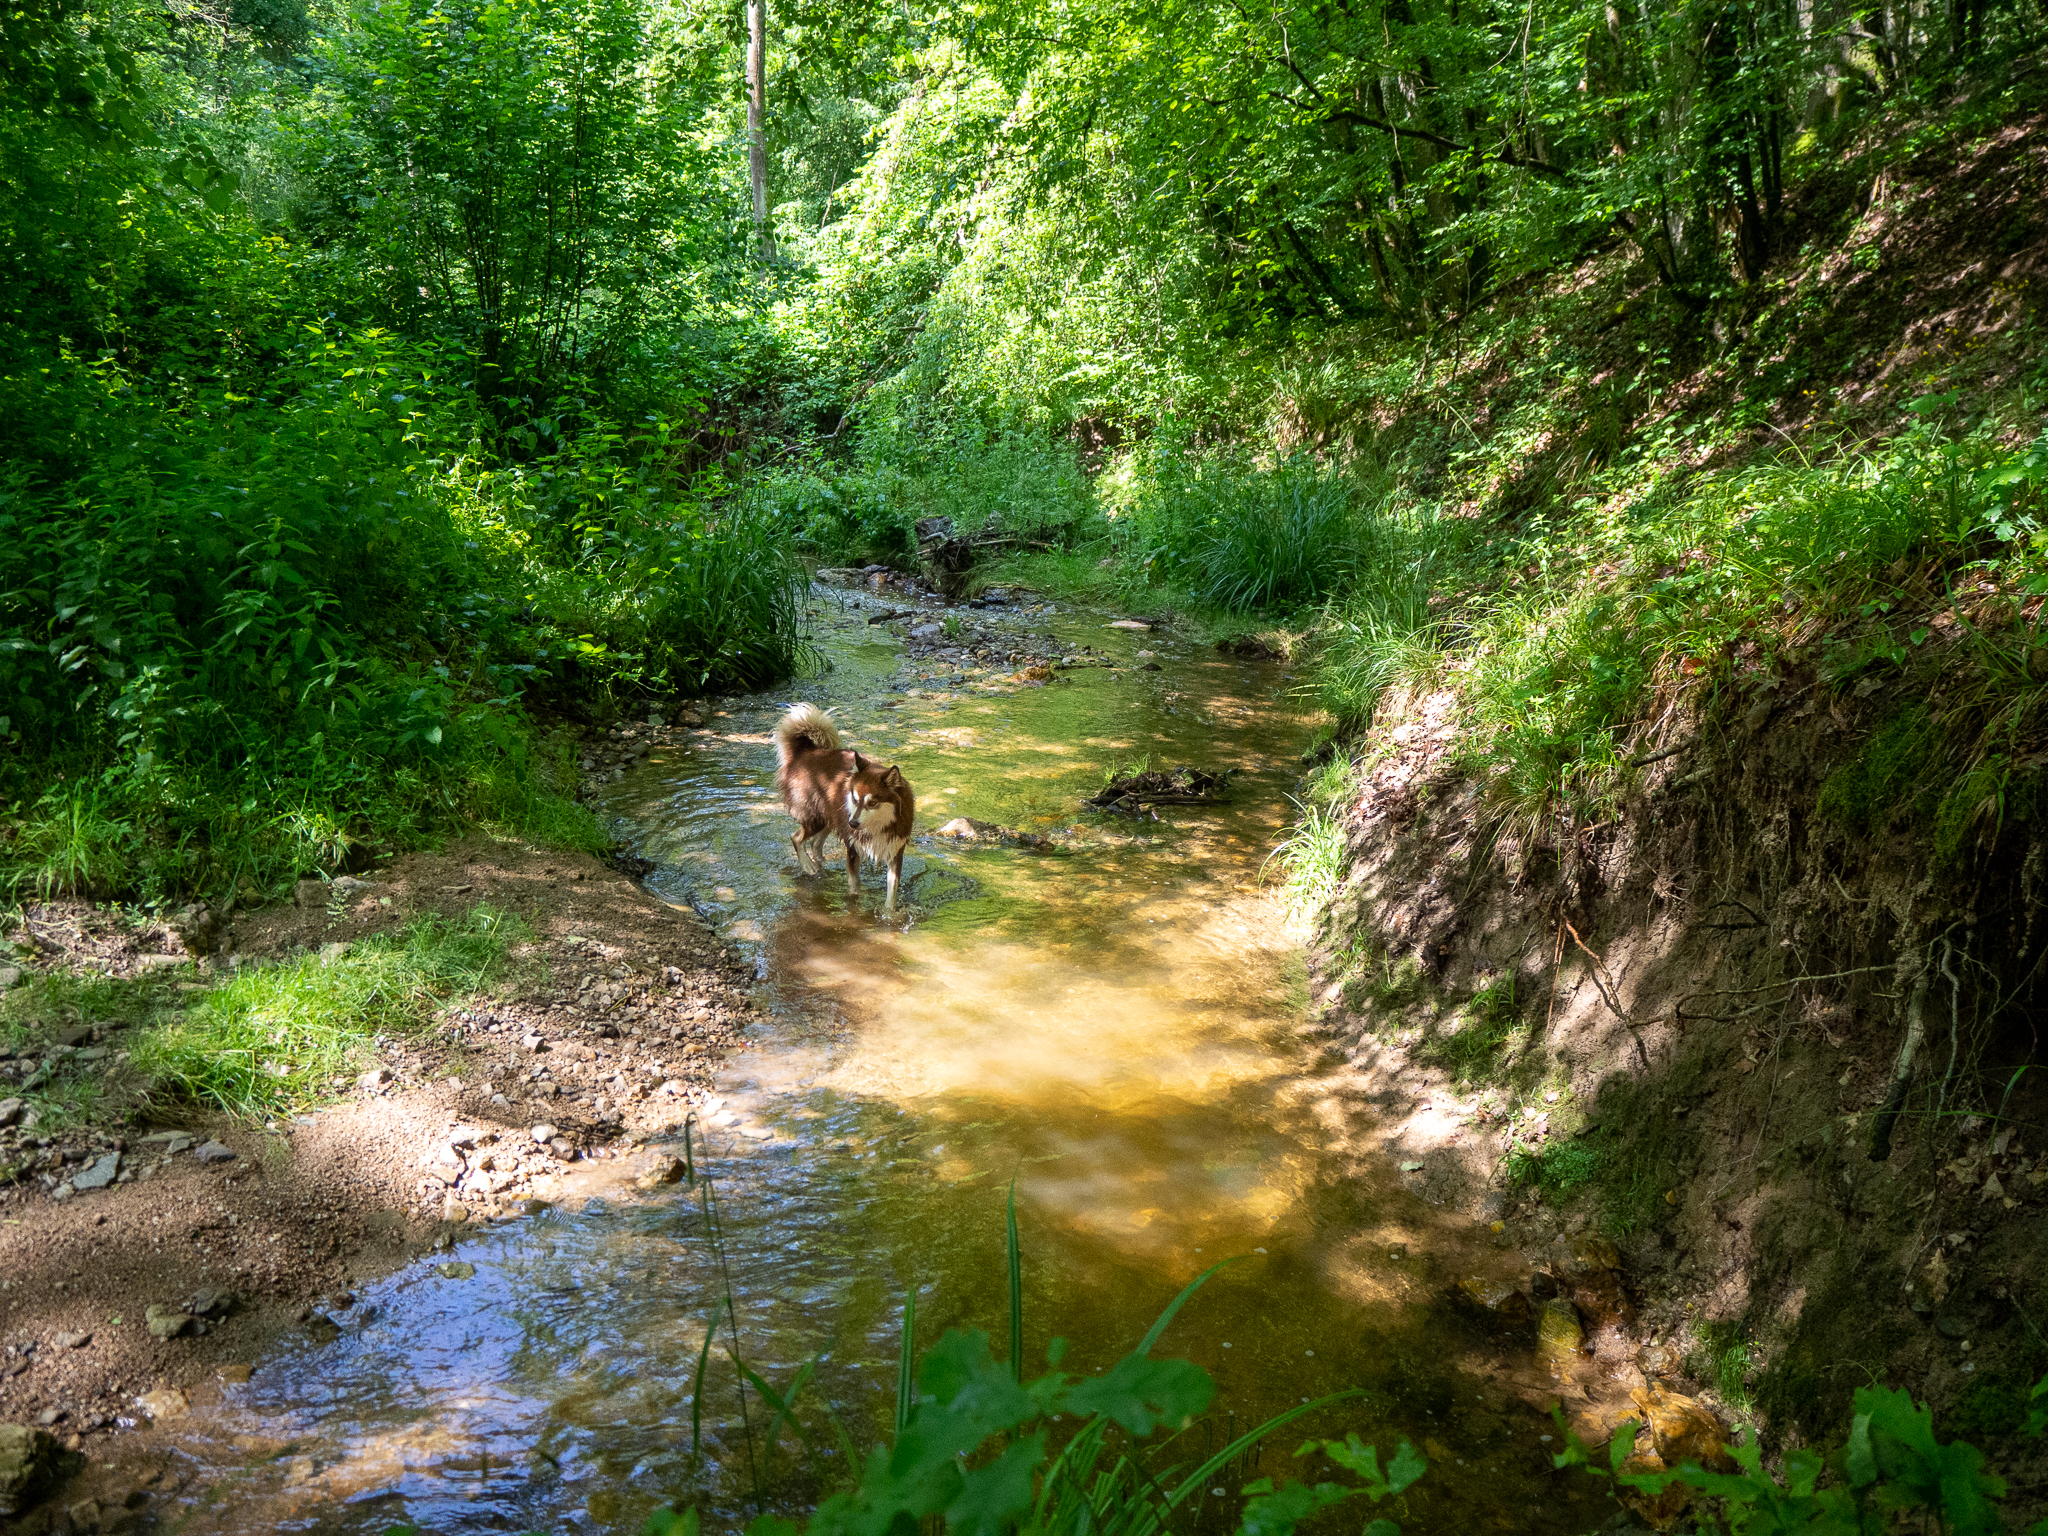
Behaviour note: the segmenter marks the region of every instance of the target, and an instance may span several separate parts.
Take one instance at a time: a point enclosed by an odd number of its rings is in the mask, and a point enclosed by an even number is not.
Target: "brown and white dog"
[[[801,703],[792,706],[774,728],[777,759],[776,781],[785,806],[799,824],[791,843],[800,865],[815,874],[823,874],[823,842],[828,834],[836,834],[845,846],[849,893],[858,896],[860,856],[886,867],[888,888],[884,914],[894,911],[904,849],[910,837],[916,811],[912,789],[896,766],[879,766],[844,746],[834,722],[816,705]]]

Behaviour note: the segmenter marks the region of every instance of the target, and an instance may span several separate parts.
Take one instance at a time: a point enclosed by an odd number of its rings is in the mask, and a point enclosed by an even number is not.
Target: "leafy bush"
[[[1567,1447],[1553,1459],[1558,1468],[1575,1466],[1653,1499],[1676,1487],[1694,1489],[1715,1501],[1718,1518],[1701,1528],[1726,1530],[1741,1536],[1855,1536],[1894,1528],[1900,1514],[1932,1515],[1953,1536],[1994,1536],[2005,1529],[1996,1505],[2007,1493],[2005,1481],[1985,1469],[1983,1453],[1966,1442],[1941,1443],[1935,1436],[1931,1410],[1901,1390],[1871,1386],[1857,1389],[1849,1437],[1837,1460],[1841,1482],[1822,1487],[1831,1459],[1806,1446],[1785,1453],[1783,1482],[1763,1470],[1760,1447],[1753,1441],[1728,1448],[1739,1469],[1733,1473],[1712,1472],[1694,1463],[1659,1471],[1629,1470],[1641,1427],[1628,1420],[1615,1432],[1604,1469],[1565,1423],[1561,1409],[1553,1411]],[[2037,1401],[2048,1392],[2048,1377],[2033,1390]]]
[[[1111,482],[1114,535],[1125,560],[1150,582],[1181,588],[1198,601],[1233,612],[1296,609],[1323,601],[1344,587],[1385,541],[1381,510],[1362,516],[1357,510],[1362,491],[1344,473],[1298,455],[1268,469],[1235,454],[1197,455],[1167,439],[1152,442],[1124,458]]]

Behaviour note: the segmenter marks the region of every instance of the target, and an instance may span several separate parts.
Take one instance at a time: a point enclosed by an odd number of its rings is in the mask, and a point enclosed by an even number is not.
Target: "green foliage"
[[[1182,589],[1198,602],[1230,612],[1285,611],[1322,602],[1350,582],[1362,564],[1389,541],[1381,509],[1360,506],[1364,492],[1347,477],[1300,455],[1268,468],[1239,455],[1203,455],[1176,448],[1171,438],[1156,438],[1123,460],[1109,479],[1108,495],[1115,539],[1124,562],[1151,583]]]
[[[1823,783],[1816,804],[1820,813],[1852,830],[1863,833],[1879,830],[1914,792],[1923,790],[1922,777],[1935,731],[1926,707],[1912,704],[1884,723],[1854,756],[1833,771]]]
[[[1518,1142],[1511,1146],[1504,1165],[1509,1177],[1517,1183],[1537,1189],[1554,1204],[1568,1200],[1594,1184],[1603,1172],[1603,1147],[1588,1139],[1558,1139],[1531,1146]]]
[[[1496,1078],[1502,1050],[1523,1030],[1515,1001],[1513,975],[1508,973],[1476,993],[1452,1020],[1449,1028],[1430,1036],[1423,1044],[1421,1055],[1450,1072],[1458,1082],[1485,1082]],[[1533,1173],[1524,1182],[1542,1183]]]
[[[133,1060],[154,1082],[153,1094],[168,1102],[186,1100],[253,1118],[287,1112],[330,1095],[370,1058],[374,1039],[418,1033],[447,1004],[478,992],[502,973],[509,947],[524,934],[516,918],[481,906],[460,921],[421,918],[396,937],[361,940],[339,956],[310,956],[244,972],[203,994],[187,1008],[163,1015],[133,1036]]]
[[[1202,1280],[1184,1291],[1139,1347],[1105,1371],[1076,1378],[1056,1369],[1026,1382],[1015,1361],[997,1361],[981,1331],[951,1330],[919,1360],[908,1343],[911,1314],[907,1314],[903,1398],[893,1442],[866,1455],[854,1486],[827,1497],[803,1528],[805,1536],[886,1536],[928,1522],[972,1536],[1013,1532],[1158,1536],[1199,1505],[1220,1470],[1281,1428],[1331,1398],[1290,1411],[1249,1430],[1198,1463],[1162,1463],[1193,1418],[1209,1406],[1215,1388],[1205,1372],[1185,1360],[1154,1360],[1149,1353],[1166,1323]],[[1240,1529],[1247,1536],[1286,1536],[1318,1512],[1361,1497],[1376,1505],[1413,1485],[1428,1467],[1405,1440],[1387,1466],[1353,1433],[1341,1441],[1309,1442],[1297,1454],[1319,1453],[1355,1481],[1278,1484],[1264,1478],[1247,1485]],[[674,1536],[696,1530],[695,1513],[663,1510],[646,1527],[651,1536]],[[798,1528],[776,1516],[762,1516],[749,1527],[750,1536],[787,1536]],[[1052,1425],[1071,1416],[1080,1426],[1053,1448]],[[1164,1430],[1170,1435],[1153,1454],[1140,1454],[1136,1445]],[[1366,1527],[1373,1536],[1398,1536],[1398,1526],[1382,1518]],[[1056,1368],[1065,1347],[1056,1339],[1047,1354]]]
[[[941,424],[934,439],[893,424],[862,436],[849,463],[814,454],[797,465],[766,470],[748,485],[748,500],[798,544],[829,561],[906,563],[916,551],[916,524],[928,518],[950,518],[956,535],[974,537],[996,551],[1037,547],[1066,548],[1097,530],[1093,494],[1068,447],[1013,430],[992,434]]]
[[[1281,862],[1290,899],[1303,909],[1319,906],[1333,894],[1347,870],[1343,812],[1324,805],[1296,801],[1299,818],[1290,834],[1276,847],[1272,856]]]
[[[1760,1448],[1754,1441],[1728,1448],[1740,1470],[1722,1474],[1691,1464],[1660,1472],[1625,1471],[1640,1429],[1633,1421],[1624,1422],[1609,1445],[1606,1468],[1597,1465],[1592,1451],[1567,1427],[1560,1409],[1553,1412],[1567,1447],[1553,1459],[1557,1468],[1577,1467],[1654,1497],[1677,1483],[1698,1490],[1712,1500],[1719,1517],[1714,1527],[1742,1536],[1776,1536],[1794,1531],[1819,1536],[1858,1536],[1894,1528],[1898,1515],[1916,1513],[1936,1517],[1942,1530],[1961,1536],[1994,1536],[2005,1529],[1996,1506],[2007,1492],[2004,1480],[1986,1471],[1981,1451],[1962,1441],[1943,1443],[1935,1436],[1931,1411],[1901,1390],[1872,1386],[1857,1390],[1847,1446],[1833,1459],[1805,1447],[1785,1454],[1782,1480],[1763,1469]],[[2036,1396],[2048,1395],[2048,1378],[2035,1389]],[[1840,1480],[1822,1486],[1831,1468]]]

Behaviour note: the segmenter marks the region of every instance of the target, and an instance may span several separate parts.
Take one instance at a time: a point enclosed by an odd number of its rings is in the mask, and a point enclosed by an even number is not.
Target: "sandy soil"
[[[0,1192],[0,1422],[45,1426],[75,1452],[138,1417],[145,1394],[195,1392],[246,1365],[280,1329],[327,1327],[326,1314],[347,1309],[350,1288],[443,1241],[452,1223],[515,1218],[530,1200],[548,1198],[568,1162],[635,1156],[644,1140],[678,1129],[751,1019],[748,972],[693,913],[674,911],[598,860],[482,838],[393,860],[354,885],[303,889],[304,902],[234,916],[209,971],[358,939],[431,912],[454,916],[484,902],[519,914],[533,938],[515,949],[513,978],[480,1003],[449,1010],[433,1037],[386,1045],[381,1061],[328,1107],[270,1128],[187,1114],[169,1125],[109,1123],[52,1137],[18,1126],[0,1132],[0,1161],[34,1158],[31,1168]],[[176,950],[176,936],[82,908],[32,911],[41,966],[68,965],[122,976],[147,967],[151,950]],[[74,1194],[72,1181],[109,1152],[120,1153],[121,1182]],[[193,1317],[175,1337],[154,1338],[145,1318],[151,1306]],[[119,1034],[70,1024],[81,1050]],[[223,1294],[202,1316],[190,1311],[208,1289]],[[620,755],[616,744],[592,749],[598,763]]]

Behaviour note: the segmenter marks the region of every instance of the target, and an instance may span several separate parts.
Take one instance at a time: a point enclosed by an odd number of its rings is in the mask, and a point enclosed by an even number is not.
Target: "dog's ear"
[[[853,753],[853,765],[856,773],[865,773],[868,769],[868,765],[856,749]]]
[[[886,785],[895,786],[902,785],[905,781],[897,765],[890,765],[883,777],[883,781]]]

